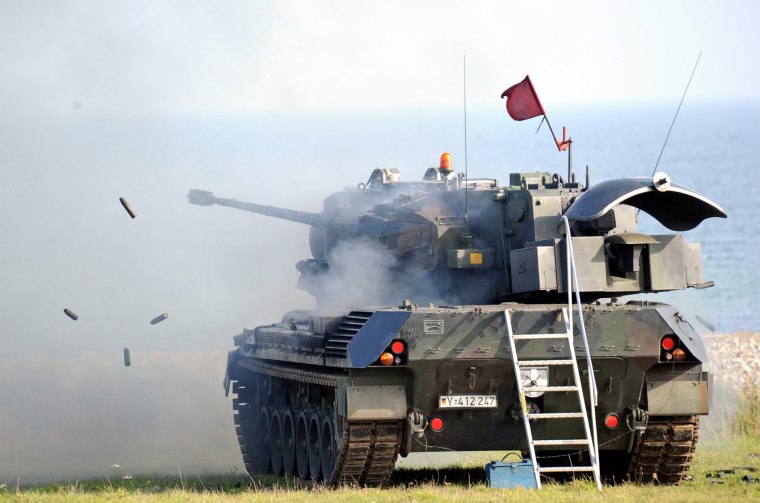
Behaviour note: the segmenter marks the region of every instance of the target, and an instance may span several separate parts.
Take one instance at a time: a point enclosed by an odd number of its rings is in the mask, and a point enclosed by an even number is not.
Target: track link
[[[260,405],[257,395],[259,391],[254,385],[247,389],[238,389],[233,399],[233,408],[236,412],[233,417],[237,436],[245,468],[248,473],[256,473],[260,474],[271,473],[271,468],[269,464],[269,452],[263,452],[262,445],[264,439],[260,438],[258,428]]]
[[[404,424],[403,420],[377,420],[373,421],[344,421],[335,459],[335,466],[330,480],[324,481],[330,485],[351,484],[375,486],[387,483],[392,475],[403,440]],[[246,386],[233,397],[233,409],[237,410],[235,421],[238,438],[246,469],[252,476],[272,472],[268,460],[268,448],[263,450],[267,456],[265,462],[262,455],[262,442],[268,446],[270,438],[261,438],[255,427],[251,427],[251,422],[258,411],[250,410],[253,390]],[[249,378],[245,382],[254,382],[261,375],[302,383],[317,384],[322,386],[336,388],[338,379],[342,374],[297,368],[254,360],[238,360],[238,366],[246,370]],[[300,410],[292,409],[293,414],[297,415]]]
[[[386,484],[392,475],[401,445],[403,433],[403,421],[385,420],[387,421],[350,421],[345,424],[341,438],[341,443],[335,468],[330,484],[335,485],[342,483],[355,483],[372,486]]]
[[[655,483],[676,485],[683,481],[690,467],[698,437],[699,420],[697,416],[685,416],[683,417],[660,417],[650,418],[644,431],[638,434],[627,473],[628,479],[638,483]]]

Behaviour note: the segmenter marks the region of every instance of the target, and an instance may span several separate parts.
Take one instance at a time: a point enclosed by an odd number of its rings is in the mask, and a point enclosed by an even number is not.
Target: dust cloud
[[[241,463],[229,402],[224,396],[222,385],[226,356],[223,351],[194,351],[169,352],[132,351],[132,367],[122,366],[120,352],[104,355],[85,352],[71,357],[33,356],[0,359],[0,394],[3,398],[3,413],[0,417],[0,482],[12,486],[56,480],[79,480],[95,477],[120,477],[128,475],[163,473],[201,474],[239,472]]]

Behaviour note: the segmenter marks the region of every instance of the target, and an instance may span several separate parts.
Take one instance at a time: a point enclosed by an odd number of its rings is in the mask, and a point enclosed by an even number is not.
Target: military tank
[[[396,169],[374,169],[368,181],[326,197],[321,214],[219,198],[206,191],[190,190],[190,204],[225,206],[309,225],[311,257],[298,263],[299,287],[316,296],[316,309],[286,312],[278,323],[245,330],[234,337],[235,349],[229,353],[224,389],[233,396],[234,421],[246,470],[251,475],[289,475],[330,484],[380,485],[389,482],[397,457],[428,450],[473,451],[517,450],[533,457],[538,476],[565,471],[597,471],[610,479],[678,484],[689,470],[698,436],[699,416],[708,413],[710,382],[703,366],[708,357],[694,324],[672,305],[644,300],[620,301],[624,295],[712,287],[703,277],[700,244],[687,242],[681,234],[711,217],[727,217],[717,204],[659,173],[651,178],[620,178],[592,185],[547,172],[512,173],[506,186],[493,179],[470,179],[452,170],[450,155],[443,154],[438,167],[429,168],[419,181],[403,181]],[[672,233],[649,235],[637,230],[638,211],[646,212]]]

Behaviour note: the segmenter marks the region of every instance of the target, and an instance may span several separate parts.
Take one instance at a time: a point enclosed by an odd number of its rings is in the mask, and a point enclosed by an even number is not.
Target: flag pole
[[[571,184],[572,180],[572,138],[568,138],[566,135],[566,127],[563,127],[563,138],[561,143],[557,138],[551,126],[548,116],[544,113],[544,117],[557,147],[560,152],[564,150],[568,150],[568,173],[566,182]]]
[[[532,95],[536,102],[547,124],[556,144],[559,151],[563,151],[562,145],[564,144],[564,140],[562,144],[558,141],[556,136],[551,125],[547,115],[535,89],[529,76],[526,76],[526,79],[530,88]]]
[[[568,172],[567,183],[572,183],[573,181],[572,176],[573,178],[572,163],[572,142],[573,144],[572,138],[568,138],[566,134],[566,127],[563,127],[563,138],[562,145],[567,147],[568,155]]]
[[[556,136],[551,125],[547,115],[545,114],[544,113],[544,117],[552,135],[556,145],[559,151],[565,150],[562,148],[567,142],[567,141],[564,137],[562,142],[558,141]],[[564,130],[563,133],[564,135]]]
[[[567,151],[568,149],[568,176],[567,183],[573,183],[572,159],[572,143],[573,143],[571,138],[566,140],[568,146]],[[564,137],[564,132],[563,135]]]

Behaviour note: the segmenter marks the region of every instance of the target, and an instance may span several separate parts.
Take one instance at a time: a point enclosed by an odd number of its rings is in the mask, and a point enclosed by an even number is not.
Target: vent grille
[[[329,336],[325,344],[325,356],[329,358],[347,358],[347,347],[349,343],[369,319],[374,312],[356,311],[351,311],[341,322],[338,326]]]

